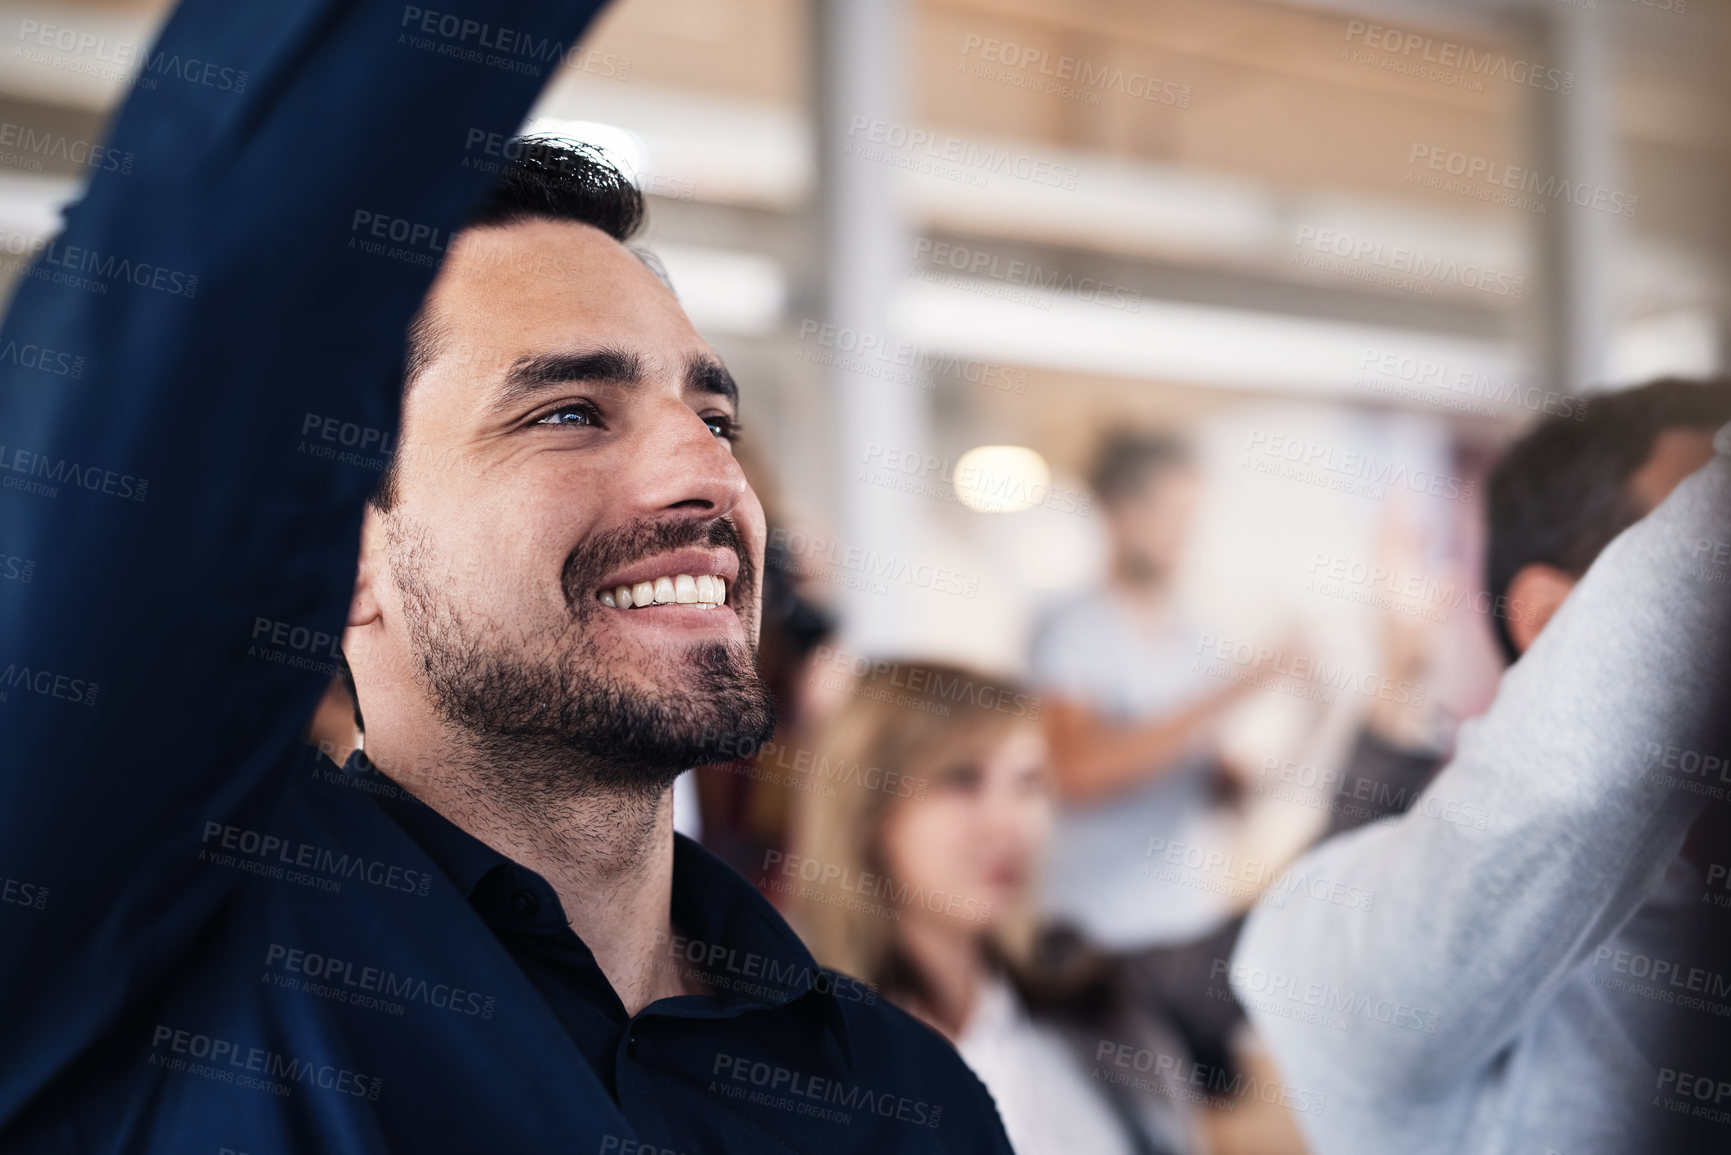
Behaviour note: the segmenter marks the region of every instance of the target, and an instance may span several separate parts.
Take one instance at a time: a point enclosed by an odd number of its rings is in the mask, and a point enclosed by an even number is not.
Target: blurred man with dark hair
[[[258,83],[213,111],[195,94],[133,95],[115,133],[141,160],[124,191],[100,173],[58,244],[207,272],[196,298],[167,299],[135,282],[98,295],[33,277],[8,316],[8,330],[91,353],[80,391],[0,392],[5,427],[44,455],[131,468],[152,483],[147,505],[96,486],[65,519],[37,495],[6,495],[22,540],[66,576],[5,604],[3,648],[51,671],[42,700],[8,704],[9,762],[0,780],[0,869],[13,902],[0,915],[0,1148],[7,1151],[526,1152],[1008,1151],[990,1099],[943,1039],[853,980],[824,971],[754,887],[673,829],[672,784],[681,772],[767,736],[773,711],[755,667],[764,515],[734,456],[739,389],[657,274],[626,245],[644,218],[641,193],[592,151],[544,140],[507,145],[508,169],[490,190],[475,180],[462,143],[521,122],[547,68],[486,68],[458,43],[470,22],[374,0],[263,8],[193,0],[170,21],[158,53],[245,65]],[[341,636],[365,743],[341,768],[298,740]],[[494,0],[498,51],[567,42],[594,5]],[[350,426],[393,448],[387,474],[319,450]],[[189,692],[211,720],[194,749],[166,740]]]
[[[1725,702],[1731,623],[1725,568],[1702,563],[1731,539],[1731,425],[1731,383],[1667,381],[1591,401],[1586,420],[1548,418],[1511,448],[1490,482],[1489,588],[1511,610],[1497,625],[1514,663],[1487,715],[1463,726],[1457,754],[1408,813],[1326,842],[1293,868],[1328,883],[1321,898],[1253,912],[1230,968],[1231,982],[1289,1078],[1329,1094],[1328,1111],[1302,1119],[1319,1153],[1567,1152],[1571,1155],[1724,1152],[1727,1118],[1712,1097],[1731,1084],[1725,1015],[1731,1014],[1731,938],[1721,906],[1731,858],[1722,803],[1731,775]],[[1354,910],[1325,901],[1330,887],[1367,887],[1375,901]]]
[[[1506,452],[1489,481],[1486,588],[1519,609],[1491,618],[1506,661],[1515,662],[1606,544],[1650,511],[1684,478],[1712,457],[1712,431],[1731,417],[1731,384],[1665,379],[1636,389],[1591,399],[1579,419],[1558,419],[1542,422]]]
[[[1032,679],[1045,697],[1052,758],[1061,802],[1046,889],[1051,912],[1105,947],[1130,950],[1191,939],[1223,921],[1230,911],[1217,895],[1125,867],[1142,859],[1151,838],[1208,848],[1216,841],[1210,822],[1217,778],[1212,742],[1220,716],[1246,692],[1240,682],[1221,685],[1194,671],[1198,632],[1183,620],[1172,600],[1171,581],[1192,521],[1198,483],[1185,444],[1165,435],[1121,430],[1103,438],[1088,474],[1110,540],[1109,570],[1104,585],[1054,609],[1037,627],[1031,658]]]

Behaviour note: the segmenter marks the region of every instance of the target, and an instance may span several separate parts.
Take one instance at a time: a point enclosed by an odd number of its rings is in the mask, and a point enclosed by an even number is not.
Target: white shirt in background
[[[1015,994],[1004,980],[994,977],[982,991],[978,1005],[956,1042],[958,1051],[993,1096],[1015,1155],[1135,1155],[1117,1116],[1059,1035],[1031,1019]]]
[[[1048,912],[1054,919],[1074,923],[1092,942],[1112,950],[1130,950],[1185,941],[1203,935],[1231,915],[1231,901],[1207,870],[1171,865],[1189,857],[1202,864],[1210,852],[1230,849],[1228,827],[1209,799],[1211,767],[1206,752],[1201,751],[1146,784],[1131,787],[1093,804],[1060,806],[1044,889]],[[1116,596],[1102,589],[1061,607],[1042,621],[1031,652],[1031,676],[1039,692],[1064,697],[1117,723],[1157,722],[1221,687],[1222,683],[1198,671],[1198,633],[1172,619],[1150,624],[1136,617]],[[1165,856],[1174,845],[1184,847],[1170,863]],[[1150,839],[1157,839],[1155,855],[1149,856]]]

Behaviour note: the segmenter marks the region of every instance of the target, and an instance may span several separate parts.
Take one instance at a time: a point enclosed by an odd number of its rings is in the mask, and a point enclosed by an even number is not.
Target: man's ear
[[[1550,565],[1534,563],[1521,568],[1509,583],[1507,594],[1507,616],[1508,632],[1518,651],[1524,654],[1576,585],[1576,578]]]
[[[377,621],[382,614],[377,595],[379,583],[384,580],[384,534],[381,513],[370,505],[366,508],[363,518],[356,577],[346,625],[350,629],[367,626]]]

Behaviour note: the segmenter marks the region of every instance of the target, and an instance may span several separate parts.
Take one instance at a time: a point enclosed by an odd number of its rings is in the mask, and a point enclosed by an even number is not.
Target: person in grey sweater
[[[1230,963],[1230,983],[1289,1080],[1327,1094],[1326,1108],[1301,1119],[1318,1155],[1616,1155],[1731,1151],[1731,840],[1723,803],[1731,778],[1726,690],[1731,651],[1731,433],[1726,383],[1665,382],[1591,402],[1586,420],[1549,419],[1516,445],[1491,479],[1489,589],[1517,609],[1496,622],[1514,663],[1487,714],[1462,726],[1457,753],[1409,811],[1315,846],[1292,870],[1375,893],[1373,904],[1302,900],[1255,910]]]

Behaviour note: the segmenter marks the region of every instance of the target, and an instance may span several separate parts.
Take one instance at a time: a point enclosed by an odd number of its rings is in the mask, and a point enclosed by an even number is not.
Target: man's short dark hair
[[[509,165],[493,190],[468,221],[468,227],[502,226],[530,219],[572,221],[592,225],[621,243],[627,242],[645,222],[644,194],[601,151],[585,143],[545,135],[513,139],[504,150]]]
[[[1632,477],[1648,459],[1661,432],[1677,429],[1713,430],[1731,419],[1731,380],[1664,378],[1631,390],[1589,398],[1579,416],[1553,415],[1542,420],[1509,448],[1489,477],[1486,588],[1495,597],[1505,597],[1518,571],[1531,564],[1549,565],[1575,578],[1583,575],[1603,548],[1645,513],[1629,485]],[[1520,656],[1503,614],[1492,615],[1495,633],[1508,662]]]
[[[495,187],[467,222],[466,228],[502,227],[528,220],[543,219],[591,225],[622,244],[629,242],[645,222],[644,194],[599,150],[585,143],[548,136],[514,138],[504,149],[508,165]],[[403,385],[405,392],[438,355],[440,324],[422,308],[406,331]],[[382,512],[388,512],[396,502],[396,460],[393,456],[370,500]]]
[[[1184,442],[1171,435],[1138,431],[1116,431],[1107,435],[1097,447],[1088,475],[1090,488],[1100,505],[1110,508],[1139,493],[1156,474],[1189,464],[1189,450]]]

